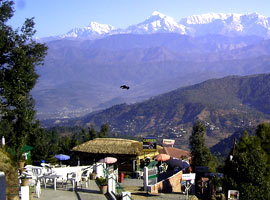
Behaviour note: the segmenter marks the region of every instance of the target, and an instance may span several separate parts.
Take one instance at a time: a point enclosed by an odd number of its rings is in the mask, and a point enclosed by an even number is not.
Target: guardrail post
[[[115,193],[116,191],[115,192],[116,188],[115,190],[116,186],[116,177],[113,173],[112,175],[109,175],[108,178],[108,192],[112,192]]]
[[[105,177],[106,174],[104,173],[104,169],[106,169],[106,164],[104,163],[96,163],[96,169],[97,177]]]
[[[146,167],[144,167],[144,191],[145,191],[149,190],[147,189],[148,187],[148,168]]]
[[[21,200],[29,200],[29,186],[21,186]]]
[[[5,177],[5,173],[4,172],[0,172],[0,199],[3,200],[1,199],[6,199],[6,190]]]

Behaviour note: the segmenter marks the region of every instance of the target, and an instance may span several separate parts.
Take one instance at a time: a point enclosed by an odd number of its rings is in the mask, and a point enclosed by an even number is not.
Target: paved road
[[[94,180],[90,180],[89,188],[85,189],[85,185],[81,190],[79,186],[76,191],[72,191],[71,185],[68,185],[67,190],[66,187],[62,188],[60,185],[55,192],[53,189],[53,185],[48,185],[46,189],[42,187],[40,200],[106,200],[110,198],[100,193],[99,189]],[[186,200],[186,195],[178,193],[160,193],[156,195],[152,195],[142,190],[143,186],[143,180],[133,179],[125,179],[123,183],[121,183],[121,186],[123,186],[125,190],[131,192],[131,196],[133,200]],[[195,196],[193,196],[188,199],[198,200]],[[33,198],[35,199],[37,200],[37,198]]]
[[[46,189],[42,187],[41,192],[41,198],[40,196],[39,200],[107,200],[108,198],[104,195],[100,193],[99,189],[94,180],[90,180],[90,183],[88,188],[83,187],[83,189],[82,190],[79,186],[78,189],[73,192],[71,186],[72,185],[68,185],[67,190],[66,187],[62,188],[61,186],[56,189],[58,190],[54,191],[53,189],[53,186],[48,185]],[[39,198],[35,198],[33,199],[37,199]]]
[[[143,180],[133,179],[125,179],[123,183],[121,183],[121,186],[124,187],[125,190],[131,192],[131,196],[133,200],[186,200],[187,198],[187,196],[181,193],[161,193],[154,195],[148,194],[147,192],[143,191]],[[196,200],[198,199],[194,196],[189,196],[189,199]]]

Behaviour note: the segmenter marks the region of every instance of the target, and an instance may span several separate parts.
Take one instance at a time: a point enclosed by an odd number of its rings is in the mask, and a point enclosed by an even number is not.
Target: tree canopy
[[[21,146],[27,143],[31,136],[40,130],[39,124],[35,119],[34,100],[30,92],[35,85],[38,77],[35,68],[43,63],[44,58],[46,54],[47,48],[44,44],[37,43],[32,38],[35,33],[34,26],[35,24],[33,18],[29,19],[26,19],[24,23],[20,29],[13,30],[11,26],[7,25],[8,20],[13,16],[14,12],[13,5],[13,1],[7,0],[0,0],[0,99],[1,117],[0,126],[7,140],[7,145],[14,148],[15,152],[19,153]]]

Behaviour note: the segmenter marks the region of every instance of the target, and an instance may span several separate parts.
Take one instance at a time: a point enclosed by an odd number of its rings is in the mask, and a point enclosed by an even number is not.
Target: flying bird
[[[119,87],[122,89],[127,89],[127,91],[130,87],[126,85],[123,85]]]

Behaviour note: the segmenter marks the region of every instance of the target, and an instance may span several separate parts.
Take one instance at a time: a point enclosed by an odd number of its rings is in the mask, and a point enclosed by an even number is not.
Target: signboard
[[[149,191],[149,187],[147,186],[152,185],[153,185],[157,183],[158,177],[158,171],[157,167],[147,168],[149,167],[144,167],[143,180],[144,180],[143,185],[144,183],[144,189],[145,191]],[[151,189],[150,190],[151,192]]]
[[[195,178],[196,174],[194,173],[190,173],[188,174],[182,174],[182,185],[185,186],[185,191],[187,195],[187,199],[189,199],[188,197],[190,188],[192,187],[192,184],[193,186],[195,182]]]
[[[157,183],[158,173],[158,169],[155,167],[151,168],[148,168],[148,185],[153,185]]]
[[[175,142],[175,140],[169,139],[163,139],[163,145],[166,146],[173,146]]]
[[[143,138],[143,151],[148,151],[146,152],[152,151],[156,151],[157,147],[157,141],[156,137],[145,137],[147,138]]]
[[[235,190],[228,190],[228,200],[239,200],[239,191]]]
[[[182,174],[182,180],[184,181],[191,180],[195,180],[195,178],[196,174],[194,173],[189,173],[187,174]]]

